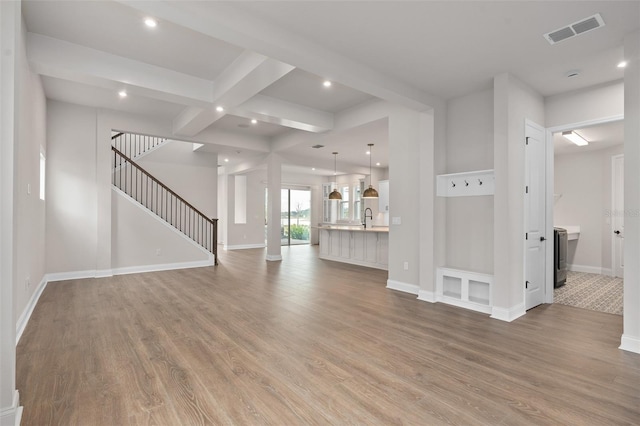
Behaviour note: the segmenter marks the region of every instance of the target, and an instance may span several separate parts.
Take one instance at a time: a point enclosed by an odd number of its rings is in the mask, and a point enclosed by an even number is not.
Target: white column
[[[111,228],[112,222],[111,212],[112,188],[112,173],[111,128],[99,111],[96,121],[96,186],[97,220],[96,229],[97,233],[96,262],[95,268],[97,277],[112,276],[112,260],[111,256],[112,250],[111,244],[112,238],[112,232]]]
[[[419,187],[420,221],[420,274],[418,299],[430,302],[436,302],[436,290],[435,271],[438,266],[444,266],[444,260],[446,249],[445,233],[446,223],[444,199],[436,197],[435,190],[436,186],[435,181],[436,175],[445,173],[446,160],[445,155],[445,146],[446,108],[443,102],[442,104],[434,108],[430,113],[422,113],[421,126],[423,134],[419,143],[419,149],[420,165],[419,169],[420,183]]]
[[[419,295],[422,274],[428,283],[433,271],[433,258],[434,250],[433,243],[426,240],[433,239],[433,197],[434,193],[433,176],[434,170],[433,159],[423,164],[421,153],[433,153],[434,141],[434,123],[432,114],[413,111],[402,107],[394,107],[389,117],[389,216],[389,275],[386,287],[393,289]],[[422,259],[423,252],[429,259]]]
[[[21,413],[15,379],[16,369],[16,328],[14,308],[14,271],[17,263],[14,257],[15,247],[14,215],[16,206],[14,200],[14,148],[17,137],[17,96],[15,90],[18,86],[16,57],[21,31],[20,2],[10,2],[2,1],[0,5],[0,159],[0,334],[0,426],[19,424]]]
[[[640,264],[638,260],[640,256],[640,204],[640,30],[625,37],[624,52],[624,57],[628,62],[624,79],[624,112],[625,116],[624,125],[625,138],[624,149],[625,158],[624,177],[625,244],[624,251],[624,309],[623,332],[620,349],[640,353]]]
[[[281,158],[278,154],[272,153],[267,158],[267,182],[268,191],[267,220],[268,225],[267,230],[267,250],[266,261],[278,261],[282,260],[281,251],[281,174],[282,162]]]

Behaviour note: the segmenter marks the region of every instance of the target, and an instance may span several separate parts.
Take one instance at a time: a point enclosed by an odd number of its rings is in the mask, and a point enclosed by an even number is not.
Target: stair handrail
[[[156,178],[149,172],[132,160],[116,148],[112,146],[112,150],[124,158],[126,162],[128,162],[135,167],[148,176],[158,184],[197,213],[212,223],[215,219],[210,219],[203,213],[171,189],[163,183]]]
[[[215,241],[212,242],[212,252],[215,258],[215,264],[218,265],[217,252],[217,218],[210,218],[208,217],[198,209],[166,185],[137,163],[113,146],[110,146],[113,152],[121,157],[125,160],[125,164],[128,163],[137,169],[170,194],[172,195],[190,209],[194,211],[198,215],[211,224],[213,230],[216,236]]]

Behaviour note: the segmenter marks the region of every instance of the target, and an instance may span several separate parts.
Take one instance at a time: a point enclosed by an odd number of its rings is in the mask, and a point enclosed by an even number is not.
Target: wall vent
[[[543,35],[544,38],[552,45],[565,40],[601,27],[605,25],[604,21],[599,13],[587,18],[586,18],[574,23]]]

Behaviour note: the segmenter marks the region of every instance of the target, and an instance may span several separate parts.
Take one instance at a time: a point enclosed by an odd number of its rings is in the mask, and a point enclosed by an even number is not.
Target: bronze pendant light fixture
[[[372,169],[371,163],[372,151],[371,147],[375,145],[371,143],[368,144],[369,149],[370,167],[370,176],[369,174],[370,182],[369,187],[363,192],[362,197],[363,198],[379,198],[378,191],[372,187],[371,182],[372,177],[371,173]]]
[[[340,192],[338,192],[337,187],[337,156],[338,152],[333,152],[334,158],[334,174],[335,186],[333,190],[329,195],[329,200],[341,200],[342,196]]]

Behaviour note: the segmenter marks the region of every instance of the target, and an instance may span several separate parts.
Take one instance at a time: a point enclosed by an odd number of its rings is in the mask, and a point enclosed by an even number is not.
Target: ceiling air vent
[[[324,145],[319,144],[315,144],[317,145],[310,146],[315,149],[319,149],[324,147]]]
[[[595,15],[548,33],[543,35],[546,40],[552,45],[562,41],[601,27],[605,25],[605,24],[600,14],[595,14]]]

